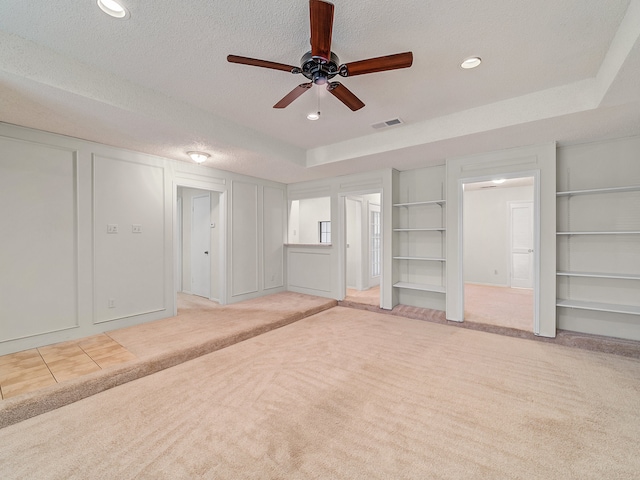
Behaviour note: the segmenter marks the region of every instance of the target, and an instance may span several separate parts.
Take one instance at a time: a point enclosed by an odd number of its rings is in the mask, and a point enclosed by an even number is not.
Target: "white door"
[[[510,281],[511,287],[526,288],[533,288],[533,270],[534,261],[533,248],[534,244],[533,237],[533,202],[515,202],[510,204],[510,262],[511,266]]]
[[[210,194],[192,197],[191,245],[191,292],[196,295],[210,298],[210,274],[211,270],[210,253],[211,244],[210,235]]]
[[[177,223],[177,269],[178,275],[176,275],[176,292],[183,292],[183,226],[182,197],[177,197],[177,207],[176,211]]]
[[[346,279],[346,284],[348,288],[352,288],[358,290],[363,290],[362,271],[362,211],[361,201],[348,198],[345,201],[346,215]]]
[[[380,205],[369,204],[369,286],[370,288],[380,284],[381,264],[381,243],[382,239],[381,232],[380,209]]]

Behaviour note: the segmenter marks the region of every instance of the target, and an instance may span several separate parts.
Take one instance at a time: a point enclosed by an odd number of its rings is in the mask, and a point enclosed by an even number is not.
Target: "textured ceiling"
[[[205,165],[287,183],[386,167],[405,169],[443,162],[447,157],[549,141],[567,144],[640,134],[640,0],[542,0],[452,1],[398,0],[392,1],[336,0],[332,48],[342,63],[405,51],[414,52],[412,68],[341,79],[367,106],[354,113],[320,87],[315,87],[282,111],[271,108],[275,103],[305,78],[284,72],[228,63],[225,56],[233,54],[295,65],[309,48],[309,9],[307,1],[238,0],[122,0],[132,15],[127,20],[115,20],[102,13],[93,0],[1,0],[0,5],[0,120],[184,161],[188,150],[201,149],[213,154]],[[475,70],[462,70],[458,64],[471,54],[483,57],[483,64]],[[403,125],[374,131],[370,125],[397,117],[404,121]],[[320,104],[321,120],[312,123],[304,117]]]

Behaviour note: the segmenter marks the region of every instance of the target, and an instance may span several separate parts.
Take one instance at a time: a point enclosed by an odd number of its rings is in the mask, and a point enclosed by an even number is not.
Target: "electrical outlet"
[[[132,227],[132,233],[142,233],[142,225],[140,224],[133,224]]]
[[[116,224],[108,224],[107,227],[107,233],[110,234],[117,234],[118,232],[118,225]]]
[[[115,308],[115,300],[111,298],[109,299],[108,300],[108,308]]]

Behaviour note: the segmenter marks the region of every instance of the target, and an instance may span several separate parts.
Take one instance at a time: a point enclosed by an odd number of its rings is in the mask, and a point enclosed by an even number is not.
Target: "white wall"
[[[197,165],[154,157],[80,140],[0,123],[0,211],[5,224],[0,240],[0,355],[171,316],[175,313],[174,273],[177,263],[174,250],[177,189],[178,185],[220,192],[220,221],[223,232],[221,249],[227,252],[224,261],[225,281],[219,285],[223,304],[284,290],[285,185],[233,174]],[[107,225],[118,225],[118,233],[107,233]],[[142,233],[133,233],[132,225],[141,225]]]
[[[509,286],[509,213],[509,203],[517,201],[533,201],[533,186],[520,186],[518,187],[498,187],[489,189],[465,190],[463,205],[464,259],[464,281],[473,283],[503,286]]]

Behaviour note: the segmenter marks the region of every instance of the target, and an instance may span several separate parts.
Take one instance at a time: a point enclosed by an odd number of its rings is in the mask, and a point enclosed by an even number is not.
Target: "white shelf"
[[[558,299],[556,304],[558,307],[582,309],[585,310],[598,311],[616,313],[640,315],[640,306],[621,305],[604,303],[573,300],[562,300]]]
[[[401,203],[393,204],[394,207],[407,207],[424,205],[437,204],[441,206],[447,202],[444,200],[434,200],[432,201],[423,201],[415,202]]]
[[[425,231],[423,232],[432,231],[438,231],[443,232],[447,230],[444,228],[394,228],[393,231],[398,232],[410,232]]]
[[[591,194],[614,193],[620,193],[627,192],[640,191],[640,186],[625,186],[621,187],[613,187],[607,188],[589,189],[557,192],[556,196],[562,196],[585,195]]]
[[[573,232],[557,232],[557,235],[635,235],[640,234],[640,231],[577,231]]]
[[[640,280],[640,274],[620,274],[612,273],[590,272],[578,272],[562,271],[558,271],[556,275],[560,276],[579,277],[594,278],[617,279]]]
[[[424,257],[402,256],[394,256],[393,259],[396,260],[409,260],[430,261],[437,261],[444,262],[447,260],[443,258],[429,257]]]
[[[397,288],[414,290],[430,292],[445,293],[445,287],[440,285],[430,285],[414,283],[406,282],[398,282],[393,285],[393,287]]]

